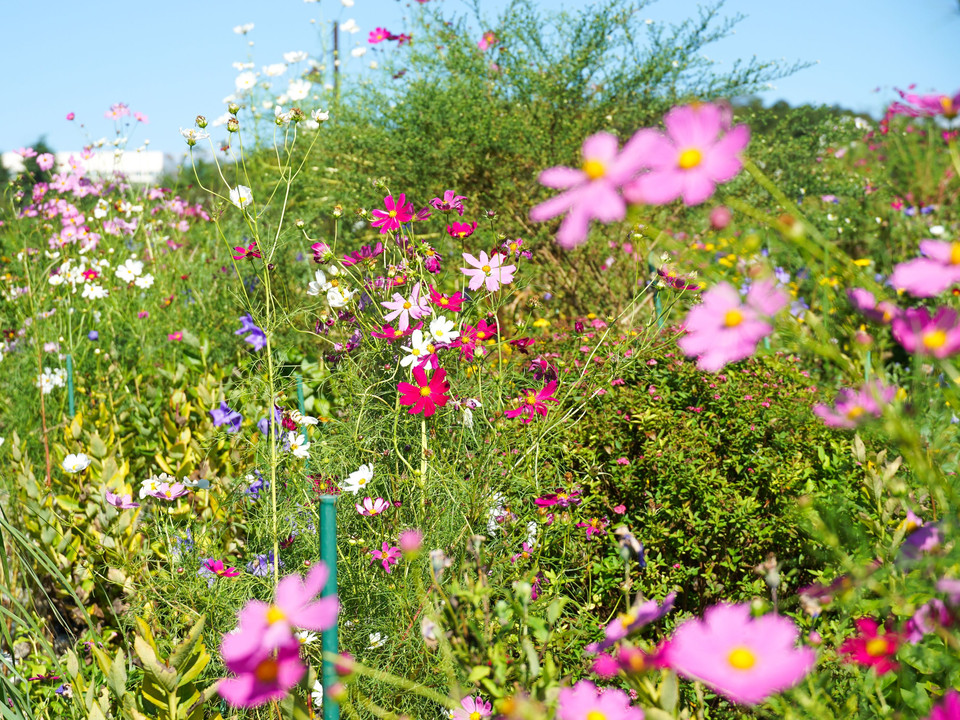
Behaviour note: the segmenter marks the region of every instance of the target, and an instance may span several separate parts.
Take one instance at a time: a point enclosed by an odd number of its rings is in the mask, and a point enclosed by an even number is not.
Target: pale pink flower
[[[475,291],[484,285],[489,292],[496,292],[501,286],[513,282],[516,265],[503,265],[504,256],[498,252],[489,257],[485,251],[481,251],[479,259],[468,253],[463,253],[464,259],[472,268],[460,268],[462,273],[470,278],[468,288]]]
[[[455,720],[479,720],[482,718],[489,717],[492,713],[493,708],[491,703],[483,700],[480,696],[469,696],[461,699],[461,708],[451,711],[451,717]]]
[[[654,130],[640,130],[632,137],[618,154],[618,141],[615,135],[603,132],[590,136],[584,141],[581,152],[583,160],[580,169],[559,166],[546,169],[539,175],[539,182],[546,187],[563,190],[564,192],[530,209],[530,220],[542,222],[566,213],[557,235],[557,243],[565,248],[573,248],[583,243],[586,239],[591,219],[606,223],[623,220],[626,214],[626,205],[618,190],[645,166],[645,157],[658,136]]]
[[[36,161],[39,168],[44,171],[48,171],[54,167],[55,159],[53,155],[49,153],[42,153],[37,157]]]
[[[588,680],[581,680],[572,687],[561,688],[558,696],[556,720],[598,720],[602,718],[610,720],[643,720],[644,714],[642,709],[631,706],[628,696],[623,690],[612,688],[601,690]]]
[[[857,391],[846,389],[840,391],[835,402],[835,409],[823,404],[818,404],[813,407],[813,412],[823,420],[825,424],[832,427],[851,428],[855,427],[871,417],[878,418],[882,415],[883,407],[891,402],[896,394],[898,388],[884,386],[880,381],[874,381],[865,384]]]
[[[624,196],[630,203],[666,204],[680,197],[687,206],[703,203],[713,195],[716,184],[731,180],[742,168],[740,154],[749,142],[749,129],[745,124],[730,128],[729,122],[720,106],[707,103],[675,107],[664,118],[666,134],[657,136],[646,148],[645,162],[651,169],[623,188]]]
[[[233,655],[226,649],[220,650],[227,670],[236,675],[218,681],[217,692],[230,706],[246,708],[259,706],[270,701],[281,700],[300,681],[307,669],[300,657],[300,642],[292,636],[277,648],[269,650],[258,648],[254,653],[246,655]],[[227,648],[227,640],[233,635],[225,635],[223,648]]]
[[[773,694],[792,687],[801,681],[814,666],[816,658],[813,649],[795,647],[800,633],[793,621],[785,617],[771,614],[753,618],[749,604],[722,604],[707,608],[703,619],[691,619],[678,626],[665,650],[667,663],[680,674],[690,679],[700,680],[720,694],[737,703],[756,705]]]
[[[369,497],[365,497],[362,503],[356,503],[355,507],[358,513],[362,515],[371,517],[380,515],[390,508],[390,503],[384,499],[378,497],[375,500]]]
[[[417,283],[414,287],[409,298],[405,299],[398,293],[394,293],[392,301],[382,301],[382,305],[392,311],[383,317],[388,324],[398,317],[398,328],[401,333],[406,332],[410,325],[410,320],[416,320],[432,313],[429,296],[420,295],[421,284]]]
[[[894,114],[902,114],[912,116],[932,116],[942,115],[948,119],[956,118],[960,111],[960,91],[952,96],[940,94],[919,95],[902,91],[896,90],[907,103],[911,103],[914,107],[905,106],[899,103],[893,103],[890,108],[890,112]]]
[[[746,302],[741,304],[738,291],[727,283],[721,283],[703,294],[701,304],[691,309],[683,325],[688,334],[678,341],[678,345],[688,356],[698,356],[697,366],[702,370],[716,372],[728,363],[749,357],[755,350],[758,342],[772,332],[773,326],[766,320],[785,306],[789,299],[769,281],[760,281],[752,284],[746,298]]]
[[[906,262],[897,264],[890,278],[891,285],[899,290],[905,290],[916,297],[932,297],[942,292],[960,281],[960,243],[951,243],[932,240],[924,240],[920,242],[920,251],[925,256]]]

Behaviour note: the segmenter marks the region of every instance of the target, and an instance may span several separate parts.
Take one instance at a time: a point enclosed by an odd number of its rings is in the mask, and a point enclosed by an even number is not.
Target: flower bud
[[[228,112],[232,115],[236,115],[241,107],[237,103],[233,102],[228,105]]]
[[[197,126],[202,129],[206,128],[208,123],[206,118],[202,115],[198,115],[195,121]]]
[[[239,129],[239,122],[236,117],[230,117],[227,121],[226,125],[228,132],[237,132]]]
[[[711,210],[709,217],[711,226],[716,230],[721,230],[727,227],[730,223],[732,219],[732,212],[724,206],[717,206]]]

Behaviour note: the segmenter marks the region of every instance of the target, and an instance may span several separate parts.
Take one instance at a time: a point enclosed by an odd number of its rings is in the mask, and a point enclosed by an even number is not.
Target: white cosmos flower
[[[326,297],[329,305],[333,308],[338,308],[346,306],[356,293],[341,286],[328,289]]]
[[[277,77],[281,75],[286,71],[287,67],[284,63],[275,63],[267,66],[263,67],[263,74],[269,77]]]
[[[154,281],[154,276],[148,272],[147,274],[143,276],[136,279],[134,283],[138,288],[143,289],[148,289],[153,285]]]
[[[233,27],[233,32],[236,34],[244,35],[250,32],[254,29],[255,25],[252,23],[245,24]]]
[[[317,109],[311,115],[312,119],[318,123],[321,123],[329,119],[329,112],[321,109]]]
[[[308,81],[300,79],[295,80],[291,80],[286,93],[292,102],[296,102],[305,99],[308,95],[312,84]]]
[[[323,687],[322,683],[318,678],[312,689],[311,696],[315,705],[318,709],[322,708],[323,702]]]
[[[386,643],[387,637],[378,632],[369,634],[369,640],[370,644],[367,649],[374,649],[378,648],[382,646]]]
[[[322,269],[317,269],[315,273],[315,280],[309,282],[308,284],[307,295],[312,296],[318,296],[326,289],[328,284],[326,276]]]
[[[283,54],[284,61],[290,64],[301,62],[307,59],[308,55],[305,51],[292,51]]]
[[[362,464],[358,470],[350,474],[345,481],[340,487],[341,491],[356,494],[365,488],[366,485],[372,480],[373,474],[373,464]]]
[[[257,81],[256,74],[248,71],[249,72],[244,72],[237,76],[235,80],[235,86],[238,91],[244,91],[249,90],[255,87]]]
[[[292,432],[288,432],[288,438],[289,448],[293,455],[300,458],[307,458],[309,455],[309,451],[310,443],[306,441],[305,435]]]
[[[204,140],[210,137],[209,133],[193,128],[185,129],[181,128],[180,133],[190,146],[199,141]]]
[[[96,283],[86,283],[81,296],[86,299],[102,299],[108,297],[108,291],[100,285]]]
[[[400,362],[401,367],[408,367],[420,362],[422,359],[431,354],[429,347],[430,341],[430,334],[425,334],[419,329],[412,332],[410,345],[401,348],[409,353],[403,357]]]
[[[347,33],[354,34],[360,31],[360,27],[356,23],[355,19],[351,18],[346,21],[340,25],[340,30]]]
[[[127,261],[117,267],[115,273],[118,278],[124,282],[132,282],[143,273],[143,262],[130,257]]]
[[[83,453],[79,453],[75,454],[69,454],[63,459],[62,466],[65,471],[69,473],[79,473],[86,469],[91,464],[91,459]]]
[[[367,47],[357,47],[352,50],[351,53],[352,56],[358,58],[363,56],[367,51]]]
[[[253,202],[252,192],[250,188],[242,185],[238,185],[237,188],[230,189],[229,196],[231,202],[236,206],[241,209]]]
[[[457,339],[460,335],[459,331],[455,329],[456,325],[453,321],[444,316],[436,316],[430,323],[429,329],[432,336],[437,343],[447,343],[452,342]]]
[[[349,8],[354,6],[354,0],[341,0],[341,4],[345,7]]]

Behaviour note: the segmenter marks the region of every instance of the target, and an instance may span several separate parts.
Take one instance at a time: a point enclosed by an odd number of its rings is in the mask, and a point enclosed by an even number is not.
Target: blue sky
[[[321,55],[320,29],[328,36],[330,21],[354,18],[362,32],[342,36],[347,50],[366,41],[366,34],[378,24],[400,33],[408,27],[403,17],[420,8],[409,0],[354,0],[353,7],[344,7],[340,0],[226,0],[144,2],[39,0],[6,4],[0,12],[0,62],[4,68],[4,102],[0,104],[0,150],[14,150],[44,135],[56,151],[79,149],[87,140],[113,136],[114,126],[103,114],[113,103],[122,102],[147,115],[150,123],[136,128],[130,139],[132,148],[148,137],[151,148],[179,154],[185,149],[177,129],[190,126],[198,112],[213,118],[224,112],[223,98],[232,92],[237,74],[232,62],[254,61],[258,69],[281,61],[284,52],[301,50]],[[725,13],[747,15],[734,34],[707,52],[725,68],[737,58],[819,61],[818,65],[779,82],[763,95],[764,100],[837,104],[878,115],[893,96],[893,88],[917,83],[920,91],[955,92],[960,86],[960,5],[954,0],[727,0]],[[660,0],[643,9],[644,17],[672,24],[697,13],[694,0]],[[542,8],[576,10],[588,4],[569,0],[538,0]],[[464,0],[430,0],[454,11],[466,11]],[[493,16],[507,0],[480,0],[482,7]],[[256,27],[247,35],[234,34],[233,27],[250,22]],[[370,51],[360,59],[349,59],[356,68],[377,57]],[[77,114],[72,124],[64,119],[68,111]]]

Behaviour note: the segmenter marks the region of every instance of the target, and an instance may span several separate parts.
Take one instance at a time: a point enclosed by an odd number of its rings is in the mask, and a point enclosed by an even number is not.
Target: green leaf
[[[475,666],[470,673],[468,677],[468,683],[475,683],[484,678],[489,676],[491,672],[490,668],[486,666]]]
[[[663,710],[656,708],[648,708],[644,710],[645,720],[675,720],[674,715],[664,712]]]
[[[525,653],[527,661],[529,675],[531,679],[538,677],[540,673],[540,667],[538,655],[531,641],[527,638],[523,638],[522,643],[521,643]]]
[[[677,675],[673,672],[668,671],[662,681],[659,688],[660,695],[659,700],[660,707],[664,710],[673,713],[677,705],[679,697],[679,691]]]
[[[193,627],[188,635],[175,649],[169,657],[169,664],[178,670],[185,662],[193,651],[201,637],[202,632],[205,620],[205,616],[201,616]]]
[[[91,453],[96,459],[103,459],[107,453],[107,447],[97,432],[90,436],[89,442]]]
[[[164,689],[168,692],[174,692],[177,686],[177,673],[174,669],[159,661],[154,650],[139,634],[134,641],[134,649],[142,664],[146,675],[151,677]]]
[[[127,675],[125,655],[121,647],[114,659],[106,676],[107,683],[110,688],[118,698],[122,698],[126,690]]]

